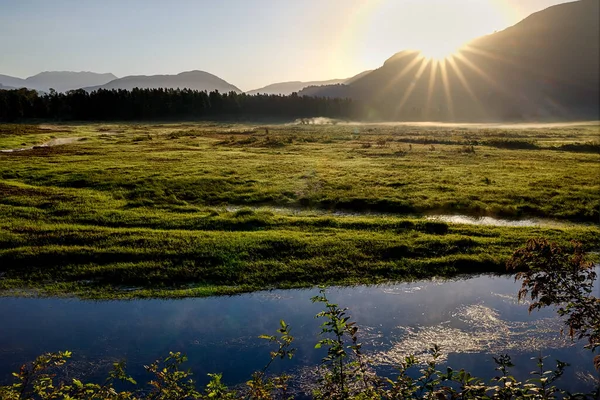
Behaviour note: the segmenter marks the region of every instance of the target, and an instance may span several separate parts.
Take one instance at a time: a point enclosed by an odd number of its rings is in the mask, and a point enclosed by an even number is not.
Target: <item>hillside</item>
[[[174,75],[128,76],[118,79],[113,80],[103,85],[88,87],[84,90],[91,91],[101,89],[121,89],[130,90],[136,88],[184,88],[203,91],[212,91],[216,90],[226,93],[231,91],[242,92],[237,87],[212,74],[202,71],[189,71]]]
[[[427,61],[417,51],[403,51],[388,59],[382,67],[348,85],[340,85],[311,90],[311,95],[360,99],[367,104],[372,118],[414,120],[515,120],[599,118],[599,67],[600,29],[599,25],[600,5],[599,0],[582,0],[551,7],[534,14],[506,30],[476,39],[469,43],[455,56],[439,63]]]

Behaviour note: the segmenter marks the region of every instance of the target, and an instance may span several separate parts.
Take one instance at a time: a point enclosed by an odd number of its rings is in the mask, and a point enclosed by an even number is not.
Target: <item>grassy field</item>
[[[562,243],[575,238],[594,251],[600,242],[600,148],[597,125],[558,127],[489,127],[358,125],[255,125],[212,123],[160,124],[0,125],[0,150],[44,144],[52,139],[73,138],[68,144],[0,154],[0,289],[3,294],[41,293],[90,297],[193,296],[231,293],[273,287],[296,287],[316,284],[369,283],[476,272],[502,272],[506,258],[530,237],[544,236]],[[441,213],[518,218],[541,217],[564,223],[535,228],[450,225],[425,219],[424,215]]]

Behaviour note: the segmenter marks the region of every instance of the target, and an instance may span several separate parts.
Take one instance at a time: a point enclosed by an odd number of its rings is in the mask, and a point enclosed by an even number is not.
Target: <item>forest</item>
[[[355,101],[349,99],[308,97],[295,94],[288,96],[258,94],[254,95],[232,92],[227,93],[199,91],[187,89],[158,89],[108,90],[100,89],[91,93],[81,89],[60,93],[52,90],[48,93],[41,94],[37,91],[23,88],[16,90],[0,90],[0,121],[14,122],[24,119],[87,120],[149,120],[193,118],[233,118],[237,117],[268,118],[303,118],[317,116],[345,119],[358,116],[359,106]]]

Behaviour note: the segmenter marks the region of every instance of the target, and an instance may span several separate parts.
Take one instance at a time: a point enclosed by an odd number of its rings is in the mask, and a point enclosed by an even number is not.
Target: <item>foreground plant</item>
[[[267,340],[271,343],[276,343],[279,349],[270,352],[270,359],[263,369],[254,373],[252,379],[247,382],[248,390],[246,397],[252,399],[257,399],[288,398],[288,381],[290,377],[284,374],[276,377],[270,377],[267,375],[269,368],[276,359],[292,359],[295,353],[295,349],[291,347],[294,339],[290,332],[290,327],[282,320],[280,320],[280,327],[277,331],[277,335],[261,335],[260,338]]]
[[[134,380],[125,373],[125,363],[115,363],[111,372],[103,385],[92,383],[82,383],[79,379],[74,379],[70,382],[55,382],[56,373],[57,369],[64,365],[71,356],[71,352],[66,352],[50,353],[40,356],[29,365],[23,365],[18,372],[12,374],[19,382],[8,386],[0,386],[0,398],[4,400],[39,399],[102,399],[121,400],[134,399],[133,393],[126,391],[117,392],[114,387],[114,382],[119,381],[137,384]]]
[[[323,373],[319,381],[319,387],[314,393],[315,398],[340,399],[348,398],[359,393],[362,397],[369,398],[376,394],[380,384],[380,380],[369,367],[369,361],[363,354],[361,350],[362,346],[358,338],[358,327],[355,322],[351,321],[346,312],[348,308],[340,308],[337,304],[330,302],[326,295],[325,289],[321,288],[319,295],[312,298],[312,302],[324,304],[325,310],[318,313],[316,317],[325,319],[321,326],[321,335],[326,336],[316,344],[315,348],[327,347],[327,355],[322,359]]]
[[[544,239],[530,239],[524,248],[518,249],[508,263],[508,269],[517,270],[516,279],[522,281],[522,287],[519,292],[519,300],[530,298],[532,302],[528,311],[550,306],[555,306],[560,317],[566,317],[565,321],[570,337],[580,339],[587,339],[588,343],[586,347],[593,351],[600,346],[600,299],[594,295],[594,287],[597,276],[593,263],[586,259],[581,243],[573,242],[570,251]],[[600,354],[594,358],[595,368],[600,372]]]

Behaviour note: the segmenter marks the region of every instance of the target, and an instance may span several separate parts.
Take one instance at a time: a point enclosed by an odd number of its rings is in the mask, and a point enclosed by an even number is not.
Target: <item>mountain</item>
[[[52,88],[59,92],[63,92],[88,86],[104,84],[117,78],[113,74],[109,73],[103,74],[88,72],[54,71],[46,71],[24,79],[4,75],[0,75],[0,85],[16,88],[25,87],[31,89],[42,91],[47,91]]]
[[[52,88],[59,92],[65,92],[69,90],[77,89],[88,86],[101,85],[116,79],[116,76],[111,73],[77,72],[64,71],[46,71],[25,79],[26,86],[38,90],[47,91]]]
[[[313,89],[311,95],[360,99],[369,108],[369,116],[379,119],[410,120],[527,120],[555,118],[600,118],[600,34],[600,0],[581,0],[554,6],[534,14],[506,30],[476,39],[467,44],[453,57],[437,63],[426,59],[417,51],[403,51],[388,59],[382,67],[346,85],[329,86]]]
[[[4,89],[9,88],[17,88],[26,87],[26,84],[24,79],[14,77],[6,75],[1,75],[0,73],[0,85],[4,87]]]
[[[365,71],[353,77],[344,79],[335,79],[324,81],[319,81],[305,82],[297,81],[278,83],[272,84],[259,89],[256,89],[245,93],[251,95],[258,94],[289,95],[295,92],[300,92],[304,89],[310,87],[317,87],[331,85],[348,84],[372,71]]]
[[[257,94],[280,95],[288,95],[293,93],[298,92],[305,88],[309,86],[322,86],[329,85],[340,84],[346,81],[345,79],[332,79],[334,80],[322,81],[304,82],[300,81],[296,81],[277,83],[271,84],[262,88],[253,90],[246,92],[246,94],[251,95]]]
[[[130,90],[136,88],[177,88],[184,89],[184,88],[203,91],[212,91],[217,90],[224,93],[232,91],[241,93],[241,90],[216,76],[206,72],[197,70],[180,73],[176,75],[128,76],[118,79],[113,80],[103,85],[90,87],[86,87],[85,90],[90,91],[101,89],[123,89]]]

